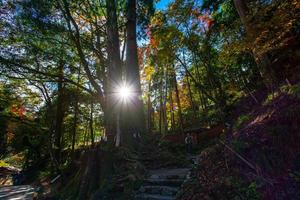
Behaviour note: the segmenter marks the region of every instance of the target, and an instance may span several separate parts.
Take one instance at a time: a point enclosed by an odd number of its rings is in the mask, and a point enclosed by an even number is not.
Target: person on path
[[[193,140],[192,136],[188,133],[186,137],[185,136],[185,141],[186,149],[187,153],[192,153],[192,144]]]

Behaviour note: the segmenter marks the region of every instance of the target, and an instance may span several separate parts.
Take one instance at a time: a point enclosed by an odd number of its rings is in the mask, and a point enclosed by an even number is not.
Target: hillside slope
[[[242,98],[232,115],[235,120],[233,131],[233,137],[230,141],[230,144],[223,144],[222,139],[216,139],[215,145],[206,149],[199,155],[200,165],[194,170],[192,179],[183,186],[182,194],[179,199],[183,200],[210,199],[300,199],[300,107],[299,84],[292,86],[284,86],[279,89],[274,94],[268,95],[266,91],[259,91],[254,94],[259,103],[257,103],[250,97]]]

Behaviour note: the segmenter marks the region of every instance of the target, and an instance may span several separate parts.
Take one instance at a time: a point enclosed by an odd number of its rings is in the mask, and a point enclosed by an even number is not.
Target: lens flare
[[[123,99],[123,100],[127,100],[131,95],[131,91],[129,87],[125,86],[121,86],[123,87],[120,87],[118,93],[119,97]]]

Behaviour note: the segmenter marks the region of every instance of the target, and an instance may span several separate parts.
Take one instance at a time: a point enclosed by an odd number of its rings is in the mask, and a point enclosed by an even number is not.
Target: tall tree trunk
[[[83,143],[85,147],[87,145],[88,135],[88,124],[87,123],[84,130],[84,134]]]
[[[91,145],[94,146],[94,137],[95,139],[94,134],[94,130],[93,126],[94,120],[93,121],[94,106],[93,100],[91,100],[90,107],[90,118],[89,125],[90,131],[91,141]]]
[[[74,152],[76,140],[77,125],[78,117],[79,108],[78,107],[79,99],[78,101],[79,93],[79,86],[77,85],[76,88],[75,100],[74,107],[74,119],[73,123],[72,140],[72,150],[71,148],[72,154],[72,158],[74,158]],[[78,85],[80,82],[80,68],[79,66],[77,79],[77,83]]]
[[[117,128],[116,133],[116,139],[115,146],[118,147],[121,145],[121,130],[120,115],[122,113],[118,113],[117,115],[116,124],[116,130]]]
[[[118,28],[118,24],[116,10],[116,2],[113,0],[106,0],[107,20],[107,45],[108,61],[109,65],[108,70],[107,86],[106,99],[106,106],[104,111],[105,113],[105,119],[106,133],[108,141],[111,145],[114,141],[114,137],[116,136],[117,129],[116,131],[116,122],[117,116],[120,111],[120,106],[118,103],[118,96],[115,95],[119,88],[122,84],[121,70],[120,49]]]
[[[72,156],[74,156],[74,152],[76,140],[77,125],[78,117],[78,100],[76,96],[76,98],[74,108],[74,116],[73,123],[72,138],[72,149],[71,147]]]
[[[189,78],[187,75],[186,79],[187,81],[188,91],[190,103],[193,111],[193,116],[194,114],[193,118],[193,122],[194,120],[195,122],[198,117],[195,105],[193,98],[191,87]]]
[[[164,92],[163,107],[163,115],[164,113],[163,117],[164,133],[165,134],[167,134],[168,130],[168,126],[167,113],[167,108],[166,104],[167,104],[168,91],[167,76],[167,69],[163,70],[165,71],[164,80],[165,78],[164,88]]]
[[[248,8],[244,0],[234,0],[234,4],[238,13],[243,24],[244,24],[247,31],[248,32],[253,31],[251,31],[249,26],[248,25],[247,18],[248,12]]]
[[[160,85],[159,100],[159,109],[160,107],[159,114],[159,133],[162,134],[163,117],[163,76],[161,75]]]
[[[55,131],[55,142],[54,140],[55,146],[55,157],[57,161],[57,163],[61,163],[61,150],[62,148],[61,143],[63,128],[64,110],[65,110],[64,105],[64,97],[65,93],[64,79],[64,62],[61,62],[59,65],[59,74],[58,87],[58,94],[56,110],[56,114]]]
[[[183,130],[183,122],[182,113],[181,104],[180,100],[178,87],[177,83],[176,74],[174,70],[175,70],[173,67],[173,73],[172,71],[173,75],[172,73],[174,87],[175,89],[176,98],[178,109],[179,126],[179,129],[182,134],[184,133]]]
[[[147,125],[148,133],[151,133],[152,127],[152,110],[151,95],[150,96],[151,92],[151,80],[149,80],[148,87],[148,93],[147,102],[148,106],[147,104],[148,109],[147,110]]]
[[[143,103],[141,97],[142,96],[140,79],[139,70],[138,57],[137,50],[136,19],[136,0],[127,0],[127,10],[126,17],[127,15],[126,32],[127,45],[126,48],[126,63],[125,70],[126,78],[125,76],[126,81],[126,85],[130,87],[133,92],[130,105],[127,106],[131,108],[130,109],[129,116],[123,115],[127,120],[127,127],[130,122],[130,129],[136,131],[140,133],[144,133],[146,131],[145,126],[145,118],[143,108]],[[132,134],[130,131],[126,131],[127,133],[125,138],[124,136],[124,140],[128,140],[129,144],[132,139]]]
[[[167,114],[166,103],[164,103],[163,110],[163,128],[164,126],[163,134],[166,135],[168,131],[168,125]],[[165,100],[164,102],[166,102]]]
[[[7,139],[7,121],[5,119],[1,119],[0,130],[0,155],[2,155],[6,152],[6,148],[7,144],[6,145]]]
[[[175,129],[175,123],[174,108],[173,97],[173,93],[171,89],[170,91],[170,95],[169,93],[170,99],[170,107],[171,121],[171,129],[173,133]]]

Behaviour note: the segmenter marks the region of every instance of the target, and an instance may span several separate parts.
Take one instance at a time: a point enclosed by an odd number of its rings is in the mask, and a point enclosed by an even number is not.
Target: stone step
[[[154,176],[162,177],[164,178],[170,176],[168,177],[177,176],[184,176],[188,173],[190,169],[188,168],[174,168],[172,169],[163,169],[151,170],[149,171],[149,175],[151,176],[155,175]]]
[[[35,189],[32,187],[28,185],[21,185],[19,186],[8,186],[0,187],[0,199],[7,199],[5,200],[14,199],[27,199],[25,200],[33,199],[34,193],[35,193]]]
[[[187,174],[188,174],[189,170],[188,168],[176,168],[174,169],[166,169],[150,170],[149,173],[149,178],[152,179],[185,179]]]
[[[162,169],[150,170],[149,171],[148,178],[144,180],[142,185],[138,191],[137,192],[135,198],[137,200],[174,200],[176,199],[176,195],[178,192],[182,184],[186,179],[187,178],[190,171],[190,168],[160,168]]]
[[[37,199],[33,197],[36,197],[36,193],[34,192],[26,192],[28,193],[23,193],[15,194],[2,198],[0,198],[2,200],[32,200]]]
[[[147,194],[139,194],[135,196],[135,200],[174,200],[177,198],[174,196],[167,196],[163,195]]]
[[[146,183],[143,185],[148,185],[165,186],[181,186],[181,185],[184,181],[186,179],[167,179],[159,178],[161,179],[151,178],[147,178],[149,179],[145,179],[144,183]]]
[[[186,174],[153,174],[152,176],[151,174],[149,178],[154,179],[184,179],[186,178]]]
[[[140,193],[155,194],[166,195],[173,196],[171,195],[176,195],[179,189],[179,187],[162,186],[153,185],[149,185],[147,186],[141,186],[139,190]]]

